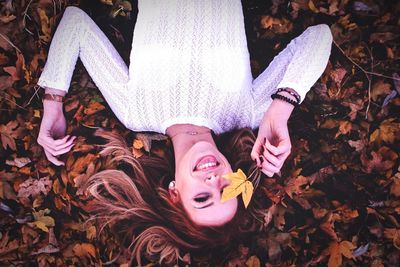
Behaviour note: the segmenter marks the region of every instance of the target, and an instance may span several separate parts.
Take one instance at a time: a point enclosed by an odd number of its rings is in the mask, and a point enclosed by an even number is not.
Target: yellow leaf
[[[238,169],[238,171],[222,176],[225,178],[229,180],[230,180],[230,184],[226,187],[224,189],[222,194],[221,201],[222,203],[226,201],[236,197],[241,194],[242,194],[242,198],[246,209],[251,199],[254,189],[253,184],[247,178],[247,177],[241,169]]]
[[[251,267],[260,267],[260,261],[257,256],[254,255],[252,256],[245,262],[246,266]]]
[[[311,10],[316,13],[319,13],[319,11],[315,6],[312,0],[310,0],[308,3],[308,5],[310,9]]]
[[[340,251],[342,255],[349,259],[353,259],[355,257],[352,255],[352,251],[356,248],[351,242],[347,241],[344,241],[340,242]]]
[[[143,142],[142,141],[138,139],[134,139],[133,143],[133,147],[138,150],[142,149],[144,146]]]
[[[336,133],[335,138],[339,137],[341,135],[345,135],[349,133],[352,129],[352,125],[351,122],[347,121],[340,121],[338,132]]]
[[[244,204],[244,205],[246,209],[251,199],[254,189],[253,185],[250,181],[246,181],[244,185],[244,191],[242,193],[242,197]]]
[[[49,216],[45,216],[45,215],[50,213],[50,210],[48,209],[44,209],[46,210],[41,210],[37,212],[32,212],[33,216],[34,216],[35,220],[33,223],[36,227],[46,232],[48,232],[48,227],[53,227],[55,224],[55,222],[53,218]]]

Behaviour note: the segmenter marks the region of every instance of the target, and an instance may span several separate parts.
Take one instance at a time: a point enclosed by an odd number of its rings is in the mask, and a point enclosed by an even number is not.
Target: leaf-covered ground
[[[334,38],[331,57],[325,72],[300,107],[293,114],[290,125],[293,146],[292,153],[284,167],[283,176],[264,180],[269,186],[262,196],[271,200],[272,206],[264,212],[266,229],[248,241],[233,245],[231,253],[225,256],[225,266],[398,266],[400,261],[400,171],[399,167],[400,113],[400,1],[298,0],[290,1],[276,0],[270,1],[242,0],[254,76],[260,73],[282,48],[309,25],[324,23],[330,25]],[[127,266],[127,260],[122,256],[114,262],[120,246],[106,228],[102,233],[93,221],[86,224],[88,216],[84,209],[85,202],[79,185],[102,166],[94,143],[88,140],[95,128],[101,127],[118,129],[127,139],[137,157],[143,154],[148,147],[148,136],[132,134],[122,126],[111,112],[81,64],[78,64],[65,105],[66,116],[69,123],[68,132],[78,136],[75,148],[63,158],[67,165],[61,168],[50,165],[36,141],[42,115],[41,92],[35,85],[44,65],[49,44],[53,33],[65,7],[71,4],[79,5],[89,13],[107,34],[124,58],[128,60],[133,27],[138,3],[119,0],[84,1],[48,0],[3,0],[0,4],[0,128],[1,137],[0,154],[0,266],[97,266],[107,263],[112,266]],[[186,255],[180,265],[189,264],[207,266],[208,257],[197,258]],[[153,148],[162,149],[170,143],[157,140],[159,145]]]

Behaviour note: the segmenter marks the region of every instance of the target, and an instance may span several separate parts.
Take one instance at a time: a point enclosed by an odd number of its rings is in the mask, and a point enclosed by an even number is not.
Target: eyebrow
[[[202,207],[195,207],[193,208],[199,209],[203,209],[210,206],[214,204],[214,202],[212,202]]]

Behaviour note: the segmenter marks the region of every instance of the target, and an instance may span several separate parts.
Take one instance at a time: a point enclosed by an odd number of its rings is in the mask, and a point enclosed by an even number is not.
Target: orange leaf
[[[339,124],[339,128],[337,134],[336,132],[335,138],[339,137],[340,135],[344,135],[348,134],[351,130],[352,129],[352,125],[351,122],[347,121],[341,121]]]
[[[335,242],[332,242],[329,246],[328,250],[330,255],[328,263],[328,267],[337,267],[341,266],[342,262],[342,255],[340,251],[340,247],[339,243]]]
[[[96,252],[95,248],[92,244],[88,243],[84,243],[80,244],[76,244],[73,248],[73,250],[74,254],[80,258],[90,257],[90,256],[94,258],[96,257]]]
[[[101,104],[100,103],[95,101],[95,102],[90,103],[88,107],[84,109],[84,114],[89,115],[95,114],[96,113],[100,111],[105,109],[105,107]]]

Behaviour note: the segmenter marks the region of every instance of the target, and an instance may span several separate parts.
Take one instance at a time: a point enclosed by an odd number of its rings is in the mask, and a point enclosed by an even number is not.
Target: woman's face
[[[197,143],[192,147],[188,151],[176,165],[175,182],[175,189],[179,198],[192,221],[199,225],[214,226],[222,225],[230,221],[235,215],[237,208],[237,199],[235,198],[223,203],[220,201],[223,188],[229,184],[229,180],[224,179],[222,176],[228,173],[232,172],[231,166],[226,159],[217,149],[214,145],[203,141]]]

